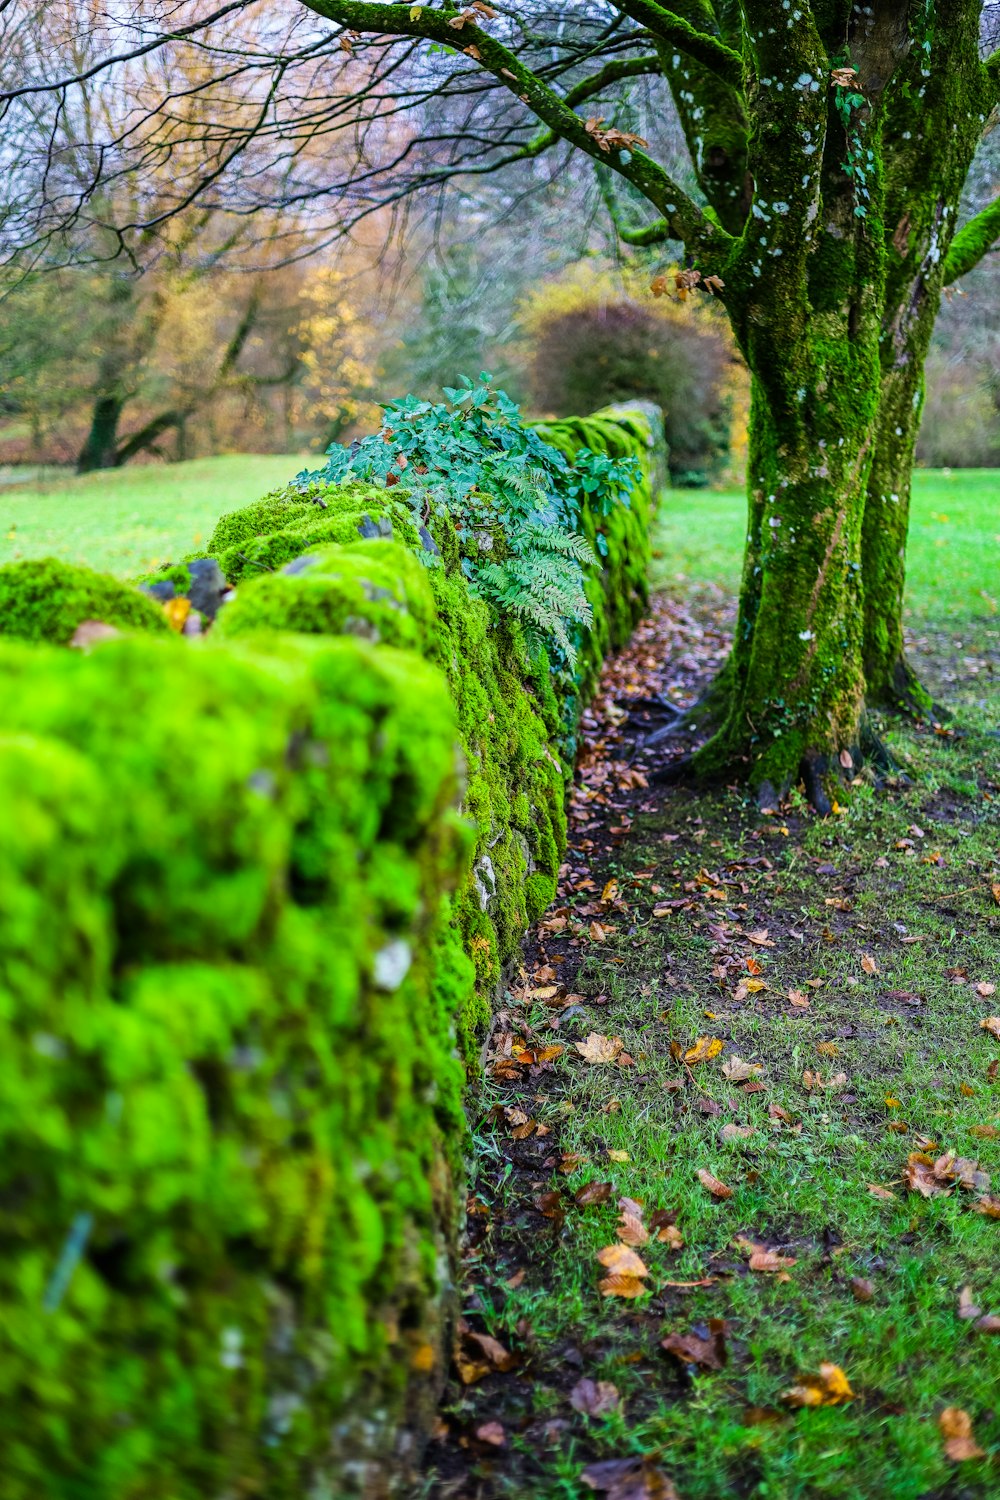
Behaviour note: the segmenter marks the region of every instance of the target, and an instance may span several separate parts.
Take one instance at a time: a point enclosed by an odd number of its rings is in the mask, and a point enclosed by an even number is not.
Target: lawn
[[[965,470],[961,471],[919,471],[915,475],[908,554],[908,583],[911,609],[917,614],[951,621],[996,614],[1000,606],[1000,471]],[[747,504],[742,494],[677,490],[669,495],[661,517],[654,584],[664,588],[684,581],[711,581],[732,587],[739,577]]]
[[[0,563],[48,555],[85,564],[122,576],[137,575],[197,548],[209,535],[218,516],[246,504],[293,477],[308,461],[301,455],[234,455],[196,460],[174,465],[147,465],[77,477],[68,476],[36,486],[14,486],[0,491]]]

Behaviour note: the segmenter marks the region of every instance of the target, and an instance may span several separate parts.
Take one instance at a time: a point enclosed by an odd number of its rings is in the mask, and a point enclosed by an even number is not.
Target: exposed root
[[[952,718],[951,711],[944,705],[936,702],[905,657],[899,657],[881,688],[875,688],[870,682],[868,693],[870,702],[886,712],[902,716],[917,722],[934,722],[945,723]]]

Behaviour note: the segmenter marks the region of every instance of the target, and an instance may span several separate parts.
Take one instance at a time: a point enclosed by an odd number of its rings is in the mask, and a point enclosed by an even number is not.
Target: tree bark
[[[94,402],[91,424],[87,439],[78,457],[77,470],[80,474],[116,467],[117,463],[117,441],[118,427],[125,402],[123,397],[117,393],[106,392],[98,395]]]

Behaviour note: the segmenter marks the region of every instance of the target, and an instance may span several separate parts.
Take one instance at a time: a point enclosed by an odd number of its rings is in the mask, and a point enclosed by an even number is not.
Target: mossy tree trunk
[[[748,531],[736,643],[711,697],[716,733],[694,760],[704,775],[740,777],[770,796],[802,775],[817,806],[827,807],[833,787],[823,782],[858,763],[866,704],[926,706],[927,698],[902,654],[902,605],[910,481],[927,349],[944,285],[976,264],[1000,233],[1000,198],[955,236],[960,196],[973,153],[1000,98],[1000,52],[980,59],[980,0],[793,0],[682,0],[672,8],[653,0],[616,0],[619,19],[607,55],[585,67],[569,55],[574,36],[535,18],[522,34],[470,10],[386,4],[379,0],[305,0],[311,9],[358,34],[421,38],[451,48],[460,31],[462,51],[538,118],[544,127],[518,150],[498,131],[495,162],[535,158],[562,141],[598,162],[602,192],[623,242],[644,247],[680,240],[686,255],[683,291],[710,289],[724,301],[753,378]],[[629,122],[628,79],[661,77],[673,93],[704,208],[653,156]],[[659,217],[630,223],[611,184],[626,181],[625,203],[644,199]]]

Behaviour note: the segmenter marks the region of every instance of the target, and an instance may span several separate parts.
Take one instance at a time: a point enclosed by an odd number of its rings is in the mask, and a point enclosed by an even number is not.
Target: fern
[[[332,445],[324,469],[296,476],[299,486],[357,478],[391,486],[405,481],[407,500],[422,521],[436,510],[446,514],[455,522],[464,570],[472,589],[500,613],[518,620],[532,652],[544,647],[557,664],[572,670],[576,660],[576,639],[593,621],[584,586],[586,570],[596,564],[593,549],[577,528],[584,502],[605,514],[619,498],[626,503],[639,474],[635,459],[615,460],[583,449],[572,462],[521,422],[519,408],[504,392],[493,388],[489,376],[481,375],[477,384],[464,377],[460,388],[445,388],[445,403],[431,403],[409,396],[386,404],[380,431],[349,447]]]

